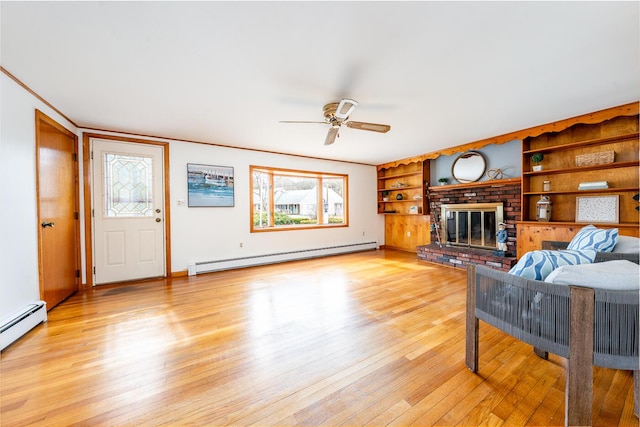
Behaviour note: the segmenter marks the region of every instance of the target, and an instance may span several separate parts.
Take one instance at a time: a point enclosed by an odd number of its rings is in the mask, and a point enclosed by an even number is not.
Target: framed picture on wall
[[[584,196],[576,197],[576,222],[599,223],[619,223],[619,195],[608,195],[606,196]]]
[[[197,164],[188,163],[187,168],[188,192],[188,207],[234,207],[234,167]]]

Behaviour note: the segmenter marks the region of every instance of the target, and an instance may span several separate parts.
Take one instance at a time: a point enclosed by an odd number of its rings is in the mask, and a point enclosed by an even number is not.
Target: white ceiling
[[[81,127],[128,132],[377,165],[639,100],[639,2],[219,2],[1,2],[1,66]],[[335,144],[323,146],[328,126],[320,124],[280,124],[280,120],[322,120],[322,105],[347,96],[360,102],[349,119],[392,125],[387,135],[343,127]]]

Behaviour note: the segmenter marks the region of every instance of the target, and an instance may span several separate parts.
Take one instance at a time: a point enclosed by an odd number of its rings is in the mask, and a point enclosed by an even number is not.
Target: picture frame
[[[234,207],[234,167],[201,164],[187,163],[188,207]]]
[[[576,197],[576,222],[595,223],[619,223],[619,195],[608,195],[606,196],[582,196]]]

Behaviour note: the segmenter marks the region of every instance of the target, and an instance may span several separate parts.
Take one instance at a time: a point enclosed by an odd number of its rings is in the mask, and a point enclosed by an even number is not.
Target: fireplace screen
[[[459,204],[441,205],[441,218],[443,233],[447,244],[452,245],[493,249],[497,247],[496,234],[498,230],[498,224],[503,221],[503,207],[502,203],[483,203],[481,204]]]

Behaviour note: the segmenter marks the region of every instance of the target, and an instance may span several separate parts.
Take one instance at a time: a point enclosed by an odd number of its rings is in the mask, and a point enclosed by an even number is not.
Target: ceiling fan
[[[343,99],[338,102],[327,103],[323,108],[323,113],[325,120],[321,122],[317,121],[280,121],[280,123],[313,123],[328,124],[331,126],[325,140],[324,145],[328,145],[333,144],[338,134],[339,129],[343,124],[350,128],[385,133],[390,130],[390,125],[362,122],[348,120],[351,113],[359,103],[350,99]]]

